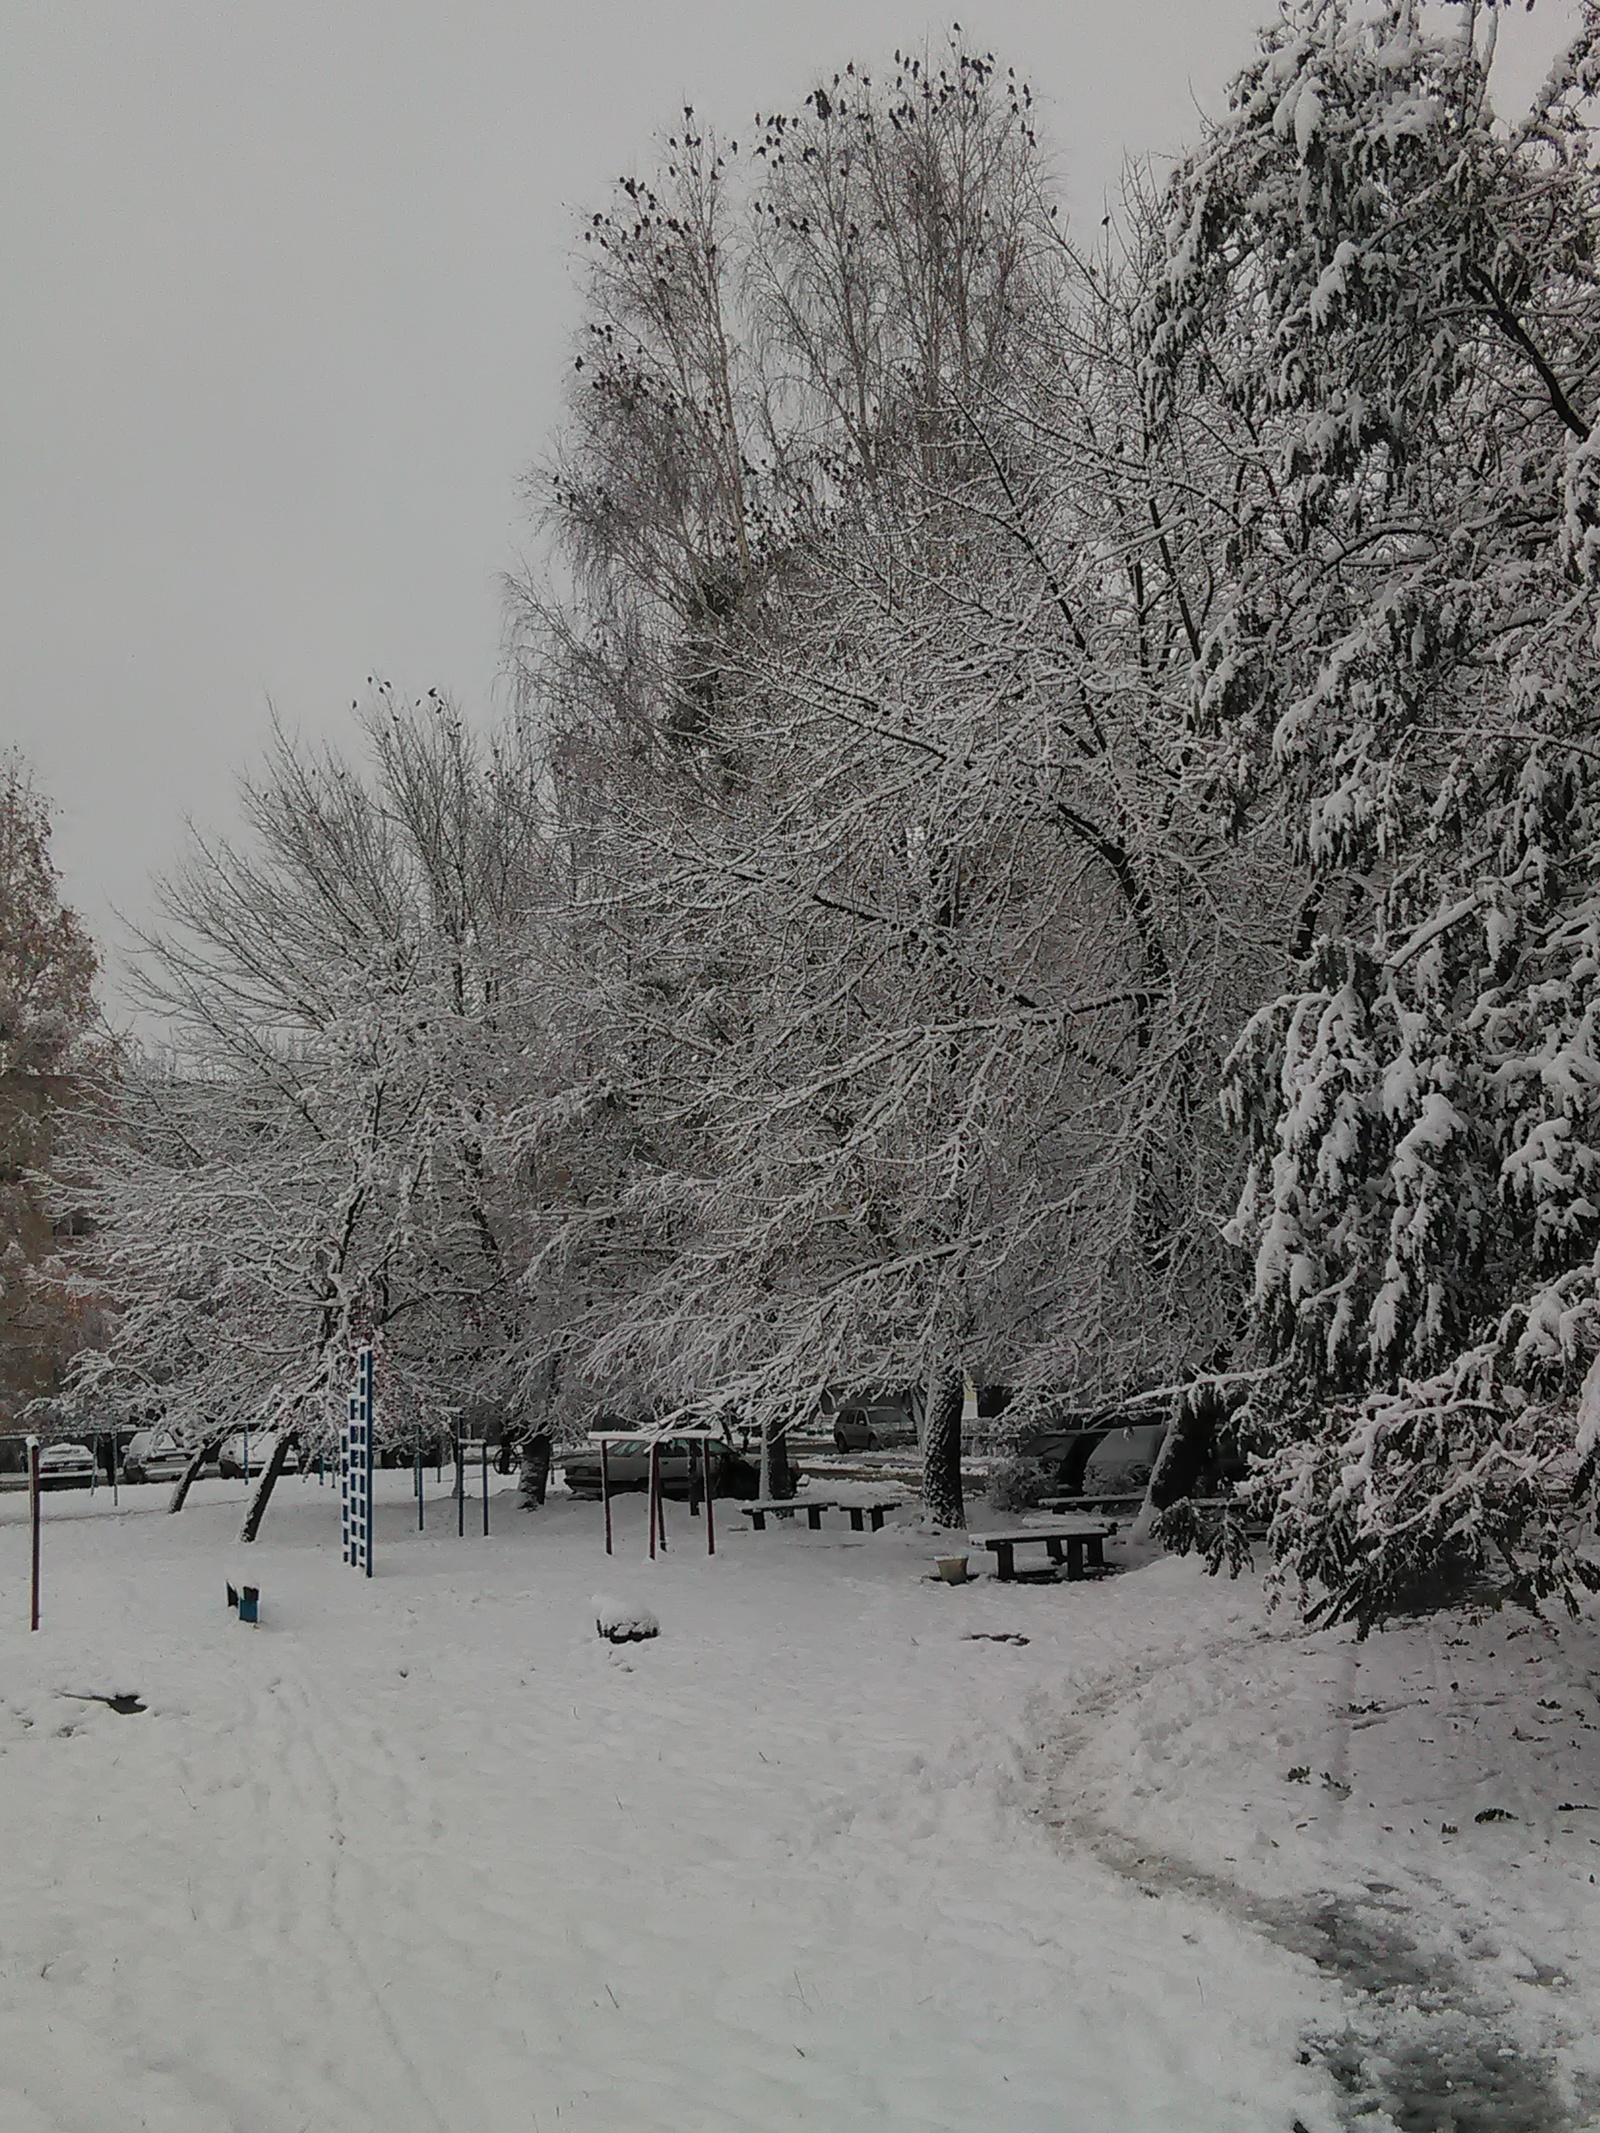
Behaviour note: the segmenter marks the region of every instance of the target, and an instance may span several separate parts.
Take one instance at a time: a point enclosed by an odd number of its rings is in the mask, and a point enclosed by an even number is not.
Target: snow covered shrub
[[[1426,18],[1409,0],[1288,6],[1233,89],[1230,114],[1173,180],[1163,285],[1149,309],[1147,374],[1158,403],[1204,363],[1250,420],[1260,451],[1240,461],[1229,581],[1196,660],[1196,720],[1243,812],[1287,802],[1292,846],[1309,873],[1299,983],[1254,1016],[1227,1062],[1224,1097],[1251,1160],[1231,1235],[1254,1259],[1254,1329],[1279,1378],[1257,1410],[1268,1447],[1251,1487],[1274,1511],[1271,1546],[1322,1616],[1366,1623],[1492,1570],[1528,1599],[1600,1585],[1586,1542],[1594,1508],[1592,1427],[1576,1423],[1579,1390],[1600,1341],[1596,1256],[1600,1238],[1600,761],[1592,712],[1600,679],[1590,436],[1600,190],[1589,158],[1600,27],[1593,12],[1526,121],[1503,125],[1488,100],[1496,13],[1468,7]]]
[[[1047,1479],[1038,1461],[1025,1459],[1014,1451],[995,1457],[989,1469],[987,1492],[989,1506],[992,1511],[1009,1514],[1037,1506],[1048,1489]]]

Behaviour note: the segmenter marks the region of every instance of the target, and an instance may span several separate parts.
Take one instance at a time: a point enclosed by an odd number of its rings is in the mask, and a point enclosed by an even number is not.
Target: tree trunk
[[[922,1487],[925,1515],[936,1526],[958,1529],[966,1527],[961,1471],[964,1382],[962,1372],[938,1365],[930,1373],[926,1392],[922,1453],[923,1478]]]
[[[1222,1402],[1210,1387],[1189,1390],[1178,1402],[1175,1416],[1153,1465],[1149,1488],[1150,1502],[1158,1511],[1183,1498],[1192,1495],[1214,1457],[1217,1425],[1224,1412]]]
[[[540,1431],[523,1438],[520,1449],[520,1501],[523,1508],[541,1507],[545,1504],[552,1457],[552,1447],[549,1435]]]
[[[760,1491],[763,1499],[784,1501],[793,1498],[796,1492],[795,1478],[789,1459],[787,1439],[788,1424],[769,1417],[763,1424],[762,1434]]]
[[[257,1536],[268,1502],[294,1441],[291,1432],[279,1431],[266,1465],[252,1491],[239,1537],[242,1543],[252,1543]]]
[[[1135,1538],[1146,1538],[1157,1514],[1192,1493],[1204,1469],[1213,1457],[1217,1422],[1223,1407],[1211,1388],[1191,1388],[1181,1396],[1153,1465],[1144,1503],[1135,1524]]]
[[[192,1484],[209,1458],[217,1453],[231,1431],[222,1431],[208,1436],[203,1440],[174,1486],[168,1506],[169,1514],[181,1511]]]

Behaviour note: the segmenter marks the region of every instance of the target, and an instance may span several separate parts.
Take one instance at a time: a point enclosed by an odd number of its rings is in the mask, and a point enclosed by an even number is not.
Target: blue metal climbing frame
[[[341,1436],[340,1477],[341,1499],[341,1525],[344,1561],[372,1576],[373,1450],[373,1353],[370,1347],[363,1347],[357,1355],[357,1389],[349,1398],[347,1422]]]

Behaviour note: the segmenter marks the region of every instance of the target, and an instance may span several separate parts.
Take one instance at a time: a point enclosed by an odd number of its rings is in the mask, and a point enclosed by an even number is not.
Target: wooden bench
[[[868,1521],[873,1532],[881,1530],[886,1512],[899,1508],[898,1502],[842,1503],[835,1499],[814,1497],[807,1495],[789,1499],[762,1500],[741,1505],[742,1513],[750,1517],[755,1531],[764,1531],[767,1517],[789,1517],[804,1511],[810,1531],[820,1531],[822,1512],[832,1510],[841,1510],[848,1514],[852,1531],[863,1532]]]
[[[968,1535],[970,1544],[994,1553],[997,1579],[1005,1582],[1015,1576],[1014,1553],[1019,1545],[1043,1545],[1052,1564],[1065,1563],[1069,1580],[1083,1577],[1085,1567],[1104,1567],[1103,1543],[1114,1529],[1107,1522],[1081,1518],[1055,1521],[1048,1525],[1021,1526]]]

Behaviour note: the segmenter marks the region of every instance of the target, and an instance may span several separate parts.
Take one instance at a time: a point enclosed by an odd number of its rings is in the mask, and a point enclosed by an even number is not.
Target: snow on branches
[[[501,1148],[505,1116],[529,1098],[520,1070],[529,1032],[528,990],[521,975],[542,892],[539,804],[529,762],[507,747],[485,752],[444,702],[401,707],[381,690],[365,722],[372,778],[337,756],[313,757],[281,739],[264,775],[244,792],[253,849],[201,844],[164,893],[169,928],[146,944],[145,989],[174,1035],[170,1055],[133,1061],[110,1095],[92,1147],[97,1270],[120,1307],[110,1350],[82,1363],[79,1396],[137,1389],[199,1433],[249,1420],[325,1441],[341,1415],[351,1348],[369,1338],[378,1348],[385,1423],[394,1435],[432,1428],[512,1375],[524,1317]]]
[[[1368,1623],[1439,1577],[1500,1569],[1527,1593],[1595,1582],[1574,1519],[1593,1498],[1593,1462],[1573,1458],[1573,1404],[1600,1337],[1594,1278],[1600,1223],[1595,883],[1600,855],[1590,424],[1600,403],[1594,237],[1600,215],[1587,126],[1597,34],[1593,15],[1526,122],[1502,125],[1487,96],[1494,14],[1464,9],[1434,25],[1395,5],[1287,7],[1213,135],[1173,181],[1165,277],[1147,312],[1147,369],[1169,395],[1208,360],[1259,441],[1240,471],[1235,593],[1203,649],[1197,711],[1243,793],[1279,784],[1296,803],[1296,847],[1313,874],[1300,984],[1254,1016],[1228,1061],[1224,1101],[1252,1151],[1233,1236],[1254,1252],[1256,1325],[1283,1367],[1260,1489],[1275,1501],[1274,1548],[1335,1612]]]

